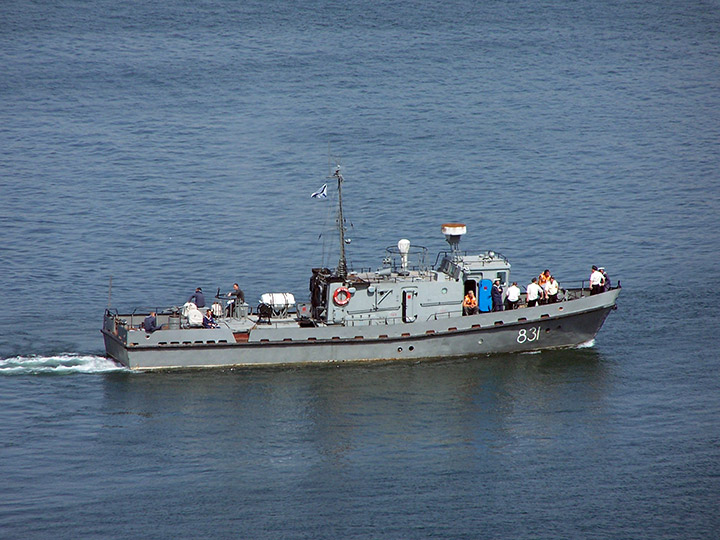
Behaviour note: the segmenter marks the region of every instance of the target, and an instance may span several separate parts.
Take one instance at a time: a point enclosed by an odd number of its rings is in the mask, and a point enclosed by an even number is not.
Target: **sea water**
[[[720,394],[717,286],[720,195],[720,6],[715,2],[526,1],[376,2],[75,2],[3,2],[0,6],[0,278],[4,300],[0,318],[0,537],[11,538],[711,538],[720,526]],[[351,267],[379,267],[384,249],[404,237],[433,253],[447,247],[439,225],[450,221],[468,224],[463,249],[499,251],[512,261],[512,279],[523,285],[547,267],[565,286],[587,278],[595,263],[624,285],[618,305],[591,346],[571,350],[414,363],[333,367],[136,374],[105,359],[100,331],[104,308],[160,308],[183,303],[198,285],[209,297],[239,281],[251,305],[265,292],[289,292],[306,299],[311,267],[337,265],[332,202],[309,199],[337,163],[342,165]]]

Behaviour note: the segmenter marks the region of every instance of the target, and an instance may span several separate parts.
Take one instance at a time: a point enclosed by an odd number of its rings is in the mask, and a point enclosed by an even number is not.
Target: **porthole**
[[[414,351],[414,346],[410,346],[409,349],[409,351]]]
[[[403,348],[402,347],[398,347],[398,352],[402,352],[403,350]]]

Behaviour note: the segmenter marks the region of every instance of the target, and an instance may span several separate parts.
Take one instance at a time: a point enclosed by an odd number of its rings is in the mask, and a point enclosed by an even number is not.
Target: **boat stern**
[[[130,367],[127,346],[127,342],[128,330],[126,322],[108,310],[106,310],[104,317],[103,328],[101,332],[103,335],[105,347],[106,355],[126,367]]]

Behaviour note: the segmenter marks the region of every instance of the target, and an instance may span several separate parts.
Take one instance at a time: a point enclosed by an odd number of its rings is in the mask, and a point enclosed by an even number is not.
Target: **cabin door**
[[[414,322],[417,318],[417,289],[415,288],[403,289],[402,314],[403,322],[409,323],[410,322]]]
[[[492,309],[492,301],[491,297],[492,281],[489,279],[482,279],[479,284],[478,299],[478,306],[480,312],[490,312]]]

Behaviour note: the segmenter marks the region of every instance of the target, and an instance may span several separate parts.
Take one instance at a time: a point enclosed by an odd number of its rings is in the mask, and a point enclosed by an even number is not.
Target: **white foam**
[[[584,343],[580,344],[576,346],[577,349],[590,348],[594,346],[595,344],[595,340],[594,338]]]
[[[17,356],[4,359],[0,359],[0,374],[6,375],[25,374],[62,374],[85,373],[104,373],[118,371],[122,371],[126,369],[108,358],[94,355],[83,355],[71,353],[62,353],[57,355],[47,356],[32,355],[28,356]]]

